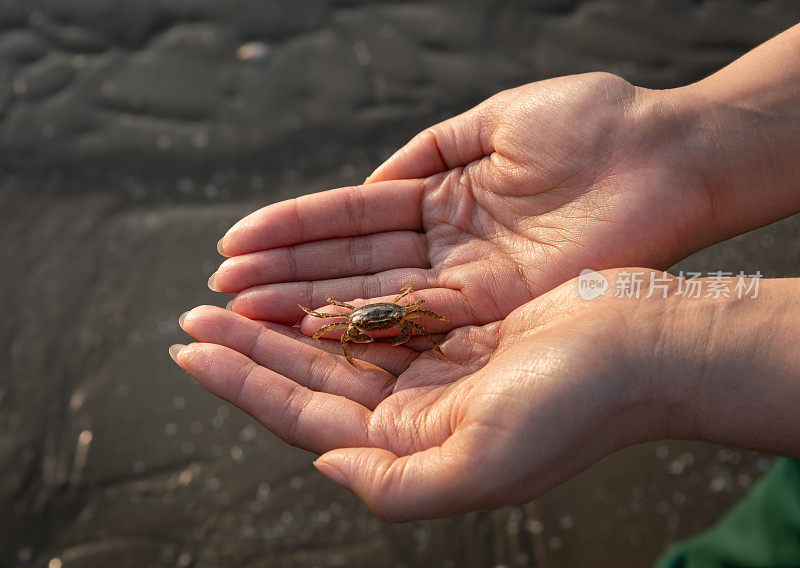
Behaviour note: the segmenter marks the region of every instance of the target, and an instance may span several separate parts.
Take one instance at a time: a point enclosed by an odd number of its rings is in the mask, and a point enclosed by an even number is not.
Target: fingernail
[[[209,277],[208,282],[208,286],[212,291],[219,292],[219,291],[215,286],[215,280],[216,272]]]
[[[312,463],[322,474],[343,487],[348,489],[350,488],[348,480],[340,470],[330,464],[317,460]]]
[[[185,312],[179,316],[179,324],[182,329],[184,326],[184,322],[186,318],[187,315],[191,310]]]
[[[226,304],[226,309],[232,311],[233,299]]]
[[[224,238],[223,236],[223,239],[220,239],[217,244],[217,249],[220,255],[225,256],[225,253],[222,242]]]
[[[169,349],[169,353],[172,359],[178,364],[178,356],[181,351],[187,345],[181,344],[173,344]]]

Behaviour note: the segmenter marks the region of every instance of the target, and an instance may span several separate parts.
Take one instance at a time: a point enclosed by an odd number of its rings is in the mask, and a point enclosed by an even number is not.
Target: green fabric
[[[657,568],[800,568],[800,461],[781,459],[776,462],[768,473],[743,500],[739,503],[712,529],[672,548],[655,564]]]

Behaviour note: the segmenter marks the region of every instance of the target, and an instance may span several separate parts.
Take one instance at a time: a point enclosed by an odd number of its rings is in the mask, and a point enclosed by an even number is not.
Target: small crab
[[[415,330],[424,335],[431,347],[444,356],[439,346],[422,325],[406,320],[425,316],[449,322],[447,318],[428,310],[415,309],[426,300],[417,300],[404,305],[397,302],[414,291],[414,285],[408,284],[402,288],[393,302],[373,303],[357,308],[347,303],[336,300],[329,296],[325,298],[328,303],[353,310],[351,314],[331,313],[321,313],[299,306],[303,311],[312,316],[322,318],[338,318],[347,317],[348,321],[323,326],[312,338],[318,340],[326,332],[338,329],[347,328],[341,339],[342,348],[349,363],[354,366],[348,342],[365,343],[374,342],[373,338],[363,333],[369,331],[382,331],[396,326],[402,334],[393,340],[392,345],[399,345],[409,340]]]

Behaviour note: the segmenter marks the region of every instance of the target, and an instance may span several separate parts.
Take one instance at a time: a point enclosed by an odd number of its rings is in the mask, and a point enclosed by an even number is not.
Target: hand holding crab
[[[422,132],[377,170],[365,186],[339,189],[271,205],[243,219],[221,240],[217,250],[230,258],[208,282],[213,290],[239,293],[231,311],[201,306],[181,316],[181,326],[201,342],[169,349],[174,359],[212,392],[243,409],[289,443],[323,454],[315,463],[324,474],[358,494],[378,515],[391,520],[415,520],[528,501],[622,446],[659,438],[700,439],[799,458],[797,327],[796,283],[775,282],[767,298],[734,307],[725,301],[688,305],[654,296],[632,307],[607,298],[576,302],[576,281],[553,288],[587,266],[665,265],[709,244],[795,212],[796,167],[773,167],[798,136],[766,119],[759,130],[748,117],[737,139],[740,167],[730,167],[732,146],[715,143],[731,134],[730,108],[747,93],[748,107],[761,96],[771,116],[788,125],[796,115],[797,67],[781,65],[781,73],[753,74],[751,70],[785,60],[800,29],[794,33],[761,49],[744,64],[733,65],[692,87],[669,93],[636,88],[608,74],[592,74],[555,79],[504,92],[472,110]],[[419,354],[404,344],[415,329],[434,342],[411,318],[435,314],[396,301],[358,307],[328,299],[353,313],[332,315],[306,310],[312,317],[348,317],[343,321],[306,335],[285,325],[298,319],[296,301],[318,306],[327,292],[382,298],[400,282],[415,282],[433,308],[448,314],[454,325],[443,342],[451,360]],[[333,340],[315,344],[328,329],[348,328],[340,342],[350,363],[349,342],[373,342],[366,332],[400,326],[395,345],[375,344],[358,356],[367,362],[363,367],[344,365]],[[698,119],[698,102],[707,101],[731,92],[737,101],[700,110],[721,110],[717,131]],[[763,207],[763,194],[750,195],[753,185],[781,187],[775,207]],[[732,207],[721,209],[709,173],[727,172],[716,180]],[[777,183],[764,183],[763,172],[782,171]],[[763,86],[768,74],[779,99]]]
[[[341,337],[341,345],[348,362],[355,367],[348,342],[370,343],[375,340],[364,332],[381,331],[393,328],[398,328],[402,334],[392,341],[393,346],[401,345],[409,340],[415,331],[423,335],[434,350],[444,356],[439,346],[428,332],[422,325],[407,320],[425,316],[449,322],[447,318],[430,311],[417,308],[426,301],[422,299],[405,304],[397,303],[402,299],[415,290],[413,284],[408,284],[402,288],[398,296],[391,302],[371,303],[358,308],[350,304],[336,300],[330,296],[326,296],[326,301],[330,304],[352,310],[352,314],[328,313],[321,313],[299,306],[305,313],[318,318],[337,318],[348,317],[348,321],[325,325],[313,335],[313,339],[318,341],[326,332],[346,328],[346,332]]]
[[[297,305],[322,306],[326,295],[369,298],[390,296],[400,284],[413,283],[430,308],[446,314],[455,327],[500,321],[517,307],[579,273],[584,267],[668,266],[685,254],[709,244],[708,235],[690,234],[689,229],[704,222],[705,180],[681,165],[696,159],[676,137],[681,134],[662,92],[636,88],[617,77],[604,74],[587,74],[543,81],[498,94],[468,112],[425,130],[378,169],[365,185],[335,189],[269,205],[245,217],[230,229],[217,246],[227,259],[209,281],[212,289],[237,294],[231,309],[252,319],[288,324],[297,322]]]
[[[376,342],[356,356],[365,362],[357,367],[345,364],[337,342],[319,337],[321,344],[302,331],[270,322],[256,322],[231,311],[211,306],[196,307],[181,318],[182,328],[200,342],[171,350],[177,362],[213,393],[240,407],[290,444],[324,455],[315,463],[323,473],[354,490],[377,514],[392,520],[418,519],[526,501],[615,449],[620,440],[646,438],[651,432],[649,420],[659,417],[641,400],[647,381],[629,380],[630,353],[637,353],[661,334],[656,322],[668,310],[654,300],[646,310],[637,305],[625,325],[618,325],[622,307],[604,298],[587,303],[576,296],[577,283],[570,282],[514,311],[503,322],[453,328],[442,343],[448,360],[402,346]],[[345,348],[351,338],[368,338],[362,329],[394,322],[407,329],[409,314],[422,315],[418,301],[402,305],[395,301],[355,309],[337,326],[356,329],[344,335]],[[384,305],[390,317],[376,317]],[[356,317],[360,309],[370,316],[362,320]],[[405,332],[395,342],[407,340]]]

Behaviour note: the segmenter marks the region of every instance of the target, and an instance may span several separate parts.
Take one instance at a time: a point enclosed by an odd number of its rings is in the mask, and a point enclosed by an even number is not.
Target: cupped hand
[[[432,310],[448,315],[455,327],[499,321],[516,308],[589,267],[596,269],[634,265],[664,267],[714,239],[710,229],[698,220],[708,218],[710,204],[702,182],[681,138],[683,133],[667,93],[636,88],[614,75],[595,73],[538,82],[498,94],[468,112],[423,131],[377,170],[365,185],[322,192],[268,206],[239,221],[220,241],[220,251],[229,257],[208,283],[215,290],[238,293],[231,309],[253,319],[293,324],[302,316],[297,304],[318,308],[328,294],[343,300],[391,295],[412,282]]]
[[[181,318],[181,326],[199,342],[171,349],[177,363],[215,394],[240,407],[289,443],[323,455],[315,464],[325,475],[356,492],[380,517],[395,521],[440,517],[466,511],[528,501],[623,445],[647,439],[657,414],[647,407],[653,395],[645,378],[659,337],[662,308],[651,301],[633,302],[601,297],[590,302],[580,300],[573,280],[515,310],[503,321],[480,326],[464,326],[450,332],[441,345],[447,359],[433,352],[380,343],[353,346],[357,369],[345,362],[336,341],[325,340],[319,345],[297,329],[273,323],[257,322],[227,310],[209,306],[196,307]]]

